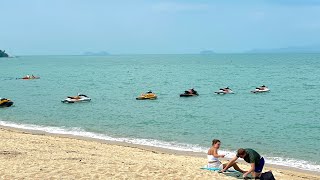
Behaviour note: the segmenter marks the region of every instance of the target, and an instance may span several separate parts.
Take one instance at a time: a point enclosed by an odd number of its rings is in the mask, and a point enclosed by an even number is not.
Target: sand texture
[[[237,178],[235,173],[225,174],[199,169],[206,164],[206,157],[198,157],[183,155],[177,155],[154,150],[150,150],[132,146],[114,145],[103,142],[99,142],[90,140],[77,139],[69,137],[63,137],[55,135],[41,134],[5,128],[0,128],[0,179],[216,179],[220,180],[235,179],[242,179],[241,176]],[[293,170],[277,169],[268,167],[264,170],[272,170],[277,180],[283,179],[290,180],[301,179],[305,180],[310,179],[314,180],[320,178],[317,174],[298,172]],[[241,164],[241,167],[248,168],[247,165]]]

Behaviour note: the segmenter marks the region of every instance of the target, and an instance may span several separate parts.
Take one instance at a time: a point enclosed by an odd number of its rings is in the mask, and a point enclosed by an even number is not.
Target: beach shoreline
[[[46,142],[51,142],[50,139],[55,138],[63,142],[62,144],[66,143],[66,141],[75,141],[77,145],[81,146],[86,143],[101,144],[107,149],[111,147],[124,148],[128,148],[130,152],[141,151],[147,154],[147,153],[156,154],[160,156],[173,156],[173,158],[177,158],[192,159],[196,161],[198,165],[190,166],[191,170],[195,171],[195,175],[199,174],[199,177],[214,176],[220,176],[219,174],[212,172],[202,170],[200,171],[198,170],[206,164],[206,157],[205,153],[190,152],[186,151],[181,151],[149,146],[128,143],[126,142],[120,142],[97,139],[86,137],[71,135],[50,133],[42,131],[22,129],[4,126],[0,126],[0,132],[1,136],[15,136],[17,141],[13,142],[10,146],[12,146],[12,149],[20,149],[14,146],[21,144],[22,136],[27,139],[34,139],[33,142],[35,142],[42,138],[47,139]],[[280,177],[280,175],[285,176],[281,179],[289,179],[301,177],[312,179],[316,178],[320,178],[320,173],[312,171],[303,170],[295,168],[283,166],[273,165],[267,164],[266,167],[267,170],[272,170],[276,176]],[[243,161],[239,161],[240,165],[246,168],[247,166]],[[143,161],[148,161],[144,156],[137,158]],[[163,173],[158,177],[164,176],[168,173]],[[22,141],[26,144],[30,144],[30,142]],[[2,143],[2,147],[6,147],[6,144]],[[46,144],[41,144],[47,149]],[[1,152],[7,152],[4,148]],[[114,161],[122,161],[118,157],[118,159]],[[173,166],[180,163],[173,163]],[[121,159],[126,161],[126,158]],[[151,173],[147,171],[146,174]],[[119,150],[115,152],[119,153]],[[15,160],[19,162],[19,159]],[[189,160],[183,160],[187,162]],[[114,174],[117,174],[116,170]],[[223,159],[224,161],[228,159]],[[6,161],[2,160],[4,162],[6,163]],[[165,164],[167,162],[162,162]],[[193,177],[197,178],[196,176]]]

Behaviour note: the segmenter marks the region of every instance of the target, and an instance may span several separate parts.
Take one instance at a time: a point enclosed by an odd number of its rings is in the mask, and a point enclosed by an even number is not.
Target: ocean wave
[[[199,152],[206,153],[208,147],[202,147],[198,145],[194,145],[190,144],[174,142],[168,142],[151,139],[146,139],[124,138],[116,138],[103,134],[96,133],[84,131],[82,128],[76,127],[71,128],[61,127],[56,127],[44,126],[28,124],[19,124],[0,120],[0,125],[2,126],[28,130],[40,131],[49,133],[67,135],[71,135],[75,136],[92,138],[102,140],[130,143],[133,144],[142,145],[167,149],[180,151],[184,151]],[[292,158],[272,157],[264,156],[266,163],[276,165],[291,167],[306,170],[320,172],[320,165],[315,163],[303,160],[300,160]],[[223,150],[218,151],[222,154],[226,154],[225,158],[232,158],[235,156],[235,152]]]

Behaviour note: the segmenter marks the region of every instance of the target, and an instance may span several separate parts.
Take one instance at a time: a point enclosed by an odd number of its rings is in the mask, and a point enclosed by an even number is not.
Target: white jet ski
[[[87,96],[83,94],[79,94],[76,96],[69,96],[65,99],[60,102],[67,103],[83,102],[90,102],[91,100],[92,99]]]
[[[220,90],[213,93],[220,94],[233,94],[233,92],[230,88],[226,87],[228,88],[224,88],[218,89]]]
[[[254,90],[250,92],[255,93],[259,93],[268,92],[271,90],[269,88],[265,87],[261,88],[263,87],[258,87]]]

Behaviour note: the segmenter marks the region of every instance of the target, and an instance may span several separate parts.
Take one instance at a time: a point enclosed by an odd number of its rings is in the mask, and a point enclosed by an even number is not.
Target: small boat
[[[199,95],[197,91],[196,91],[192,88],[193,89],[188,89],[190,90],[186,91],[182,94],[180,94],[180,97],[187,97],[198,96]]]
[[[10,99],[4,98],[0,98],[0,107],[9,107],[13,105],[13,103]]]
[[[83,102],[90,102],[91,100],[92,99],[87,96],[83,94],[79,94],[76,96],[69,96],[65,99],[60,102],[66,103],[70,103]]]
[[[148,93],[142,93],[138,98],[137,96],[136,100],[153,100],[157,99],[157,95],[151,91],[146,92]]]
[[[29,80],[36,79],[40,79],[40,77],[28,77],[30,78],[26,77],[24,77],[20,79]]]
[[[36,79],[40,79],[40,77],[39,76],[35,76],[31,75],[32,76],[27,75],[21,78],[17,78],[17,79],[30,80]]]
[[[263,85],[263,86],[258,87],[254,90],[250,92],[254,93],[259,93],[268,92],[271,90],[269,88]]]
[[[224,88],[220,88],[219,91],[214,92],[214,93],[219,94],[233,94],[233,91],[228,87]]]

